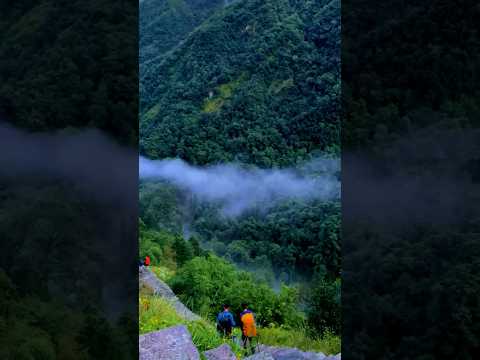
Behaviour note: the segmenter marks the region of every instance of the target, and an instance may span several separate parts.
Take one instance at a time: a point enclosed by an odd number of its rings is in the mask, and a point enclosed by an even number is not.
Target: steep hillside
[[[465,1],[460,7],[448,0],[437,0],[426,3],[411,4],[390,0],[381,4],[370,5],[367,1],[344,1],[343,52],[343,76],[345,97],[344,146],[353,147],[362,147],[394,141],[399,136],[418,128],[425,128],[441,121],[459,128],[479,127],[480,101],[478,86],[480,79],[480,28],[478,20],[480,9],[477,1]]]
[[[148,61],[156,59],[163,54],[174,47],[187,37],[189,33],[210,15],[213,11],[222,7],[225,5],[225,0],[142,0],[139,6],[140,14],[139,19],[140,41],[140,65],[142,66]]]
[[[271,174],[271,167],[307,178],[321,178],[324,158],[334,159],[339,152],[340,138],[339,106],[340,86],[340,2],[336,0],[239,0],[225,7],[208,2],[211,7],[201,14],[194,11],[193,2],[143,0],[142,6],[148,18],[144,20],[141,75],[140,152],[150,159],[183,158],[193,177],[203,178],[201,186],[216,192],[223,188],[238,187],[253,168],[253,188],[266,188],[265,182],[258,180],[260,174]],[[221,304],[228,303],[236,310],[241,310],[241,298],[251,303],[261,327],[277,326],[267,335],[263,332],[262,339],[270,338],[290,346],[301,343],[310,350],[317,337],[339,339],[340,325],[340,207],[336,198],[297,198],[284,187],[280,191],[282,201],[263,207],[258,197],[254,197],[256,205],[232,217],[225,217],[221,199],[214,197],[212,202],[167,177],[166,182],[143,177],[140,186],[140,257],[150,256],[154,267],[164,267],[176,275],[168,281],[174,292],[190,309],[213,320]],[[203,165],[236,162],[241,170],[231,186],[217,185],[205,180]],[[171,13],[179,18],[175,25],[157,20]],[[185,179],[190,177],[185,169],[174,168],[171,172]],[[227,197],[239,202],[245,199],[247,191],[236,197],[227,192]],[[220,177],[231,164],[217,168],[215,175]],[[290,183],[275,175],[275,183]],[[338,180],[339,173],[332,170],[332,177]],[[194,12],[199,22],[192,22]],[[162,37],[169,39],[160,43]]]
[[[182,333],[187,336],[190,348],[194,353],[196,347],[200,352],[209,351],[205,354],[207,359],[224,360],[248,358],[240,346],[241,331],[237,328],[233,329],[233,339],[222,338],[216,330],[213,316],[201,317],[191,312],[187,308],[173,293],[169,286],[161,280],[150,269],[142,268],[139,273],[140,287],[139,300],[140,352],[141,356],[152,351],[161,351],[169,358],[175,358],[175,354],[171,353],[165,354],[166,351],[184,352],[180,334],[175,331],[171,334],[174,329],[183,328]],[[258,327],[261,338],[256,345],[257,351],[272,353],[273,359],[326,359],[322,353],[337,354],[340,350],[340,339],[330,334],[315,338],[300,329],[291,329],[285,326],[279,327],[272,323],[267,327]],[[220,350],[219,346],[228,347],[227,356]],[[174,335],[175,342],[167,344],[169,335]],[[339,359],[340,355],[328,357],[333,360]],[[231,352],[230,347],[234,350],[235,354]],[[261,318],[261,312],[256,314]],[[151,341],[144,340],[151,337]],[[285,302],[285,298],[280,301]],[[216,295],[212,292],[212,296]]]
[[[306,3],[292,0],[243,0],[216,12],[204,22],[170,53],[142,69],[141,92],[140,151],[152,158],[180,157],[191,163],[199,164],[237,160],[265,167],[290,165],[316,151],[338,152],[340,124],[337,116],[340,86],[339,79],[339,48],[340,10],[338,1],[319,0]]]
[[[41,131],[71,127],[93,127],[105,130],[121,142],[136,146],[138,137],[137,109],[137,41],[136,23],[138,14],[136,0],[119,2],[90,0],[83,1],[77,0],[65,1],[41,0],[16,2],[4,1],[0,6],[2,17],[0,22],[0,113],[15,125],[36,131]]]

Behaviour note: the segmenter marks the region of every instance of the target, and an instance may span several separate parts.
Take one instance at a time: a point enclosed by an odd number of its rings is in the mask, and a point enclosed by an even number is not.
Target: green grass
[[[341,352],[341,341],[340,337],[329,333],[327,333],[320,337],[314,339],[309,336],[305,330],[299,329],[288,329],[272,327],[273,328],[265,328],[259,329],[259,336],[260,334],[259,342],[266,345],[296,348],[305,351],[321,352],[328,355],[331,354],[336,354]]]
[[[139,299],[139,332],[142,334],[160,330],[174,326],[185,325],[188,329],[192,337],[193,342],[200,352],[215,348],[226,342],[230,345],[236,354],[240,356],[240,349],[230,341],[222,338],[217,332],[214,324],[206,320],[192,321],[187,321],[178,315],[169,302],[158,296],[152,296],[146,288],[141,288]]]
[[[175,271],[166,267],[162,266],[150,266],[150,270],[161,280],[165,282],[167,282],[174,276],[175,272]]]
[[[154,295],[150,288],[143,286],[140,289],[139,300],[139,330],[140,334],[161,330],[172,326],[185,325],[188,329],[192,337],[193,341],[200,353],[218,347],[224,343],[228,343],[239,359],[243,358],[242,349],[230,340],[223,339],[216,330],[216,325],[212,322],[204,319],[197,321],[188,321],[179,316],[169,302],[162,298]],[[341,340],[339,336],[328,333],[313,339],[305,329],[289,329],[276,327],[258,328],[259,342],[265,345],[296,348],[303,351],[308,351],[321,352],[327,355],[341,353]],[[160,266],[151,266],[150,268],[160,280],[166,281],[172,277],[176,272],[166,267]],[[235,328],[233,333],[237,338],[241,338],[241,329]]]
[[[243,74],[236,79],[230,82],[220,85],[216,89],[216,95],[210,98],[205,99],[203,105],[202,111],[208,113],[217,112],[225,102],[226,100],[230,99],[233,95],[234,91],[241,85],[245,78],[245,74]]]
[[[219,98],[214,98],[205,100],[202,111],[206,113],[210,113],[218,111],[223,104],[225,100],[224,98],[218,97]]]
[[[162,298],[148,295],[140,295],[139,300],[139,307],[140,311],[139,318],[139,330],[141,334],[159,330],[184,323],[183,319],[179,316],[170,304]]]
[[[139,330],[141,334],[164,329],[172,326],[185,325],[191,334],[193,342],[201,352],[215,348],[226,342],[232,347],[238,358],[242,358],[242,352],[240,348],[230,340],[223,339],[217,332],[214,324],[206,320],[192,321],[187,321],[178,315],[174,309],[167,301],[162,298],[150,295],[147,288],[142,288],[139,298]],[[259,328],[259,342],[266,345],[296,348],[305,351],[309,351],[322,352],[326,354],[336,354],[340,352],[341,346],[340,337],[331,334],[327,334],[314,340],[307,335],[306,331],[299,329],[292,330],[272,327],[272,328]],[[234,335],[240,338],[241,334],[240,329],[234,329]]]

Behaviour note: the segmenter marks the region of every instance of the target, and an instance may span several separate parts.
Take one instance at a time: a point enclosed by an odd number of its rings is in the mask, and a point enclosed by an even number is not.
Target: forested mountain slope
[[[339,80],[339,33],[340,25],[338,1],[242,0],[216,12],[198,27],[168,55],[150,63],[141,72],[141,134],[140,151],[151,158],[180,157],[191,163],[198,164],[236,160],[265,167],[290,165],[316,151],[338,152],[340,124],[337,115],[340,85]]]
[[[91,0],[56,1],[41,0],[20,2],[4,1],[0,4],[0,40],[2,44],[0,51],[0,113],[14,125],[36,131],[42,131],[72,127],[91,127],[105,130],[122,143],[136,146],[138,137],[137,123],[131,120],[137,117],[137,32],[132,30],[138,14],[136,1],[124,1],[118,2]]]
[[[203,12],[199,11],[199,2],[144,0],[141,4],[141,19],[140,118],[140,153],[148,158],[164,160],[178,158],[185,160],[187,169],[192,166],[193,176],[203,177],[207,165],[223,163],[216,174],[220,177],[233,162],[242,171],[234,186],[245,180],[246,172],[253,170],[257,174],[271,173],[273,168],[314,179],[324,176],[321,163],[327,157],[333,160],[339,152],[340,140],[339,104],[340,100],[340,2],[335,0],[241,0],[225,5],[213,1],[207,2]],[[337,198],[286,197],[281,201],[268,204],[260,203],[232,217],[225,216],[221,201],[207,201],[191,189],[169,179],[143,178],[140,171],[140,257],[151,256],[152,264],[175,274],[171,286],[176,295],[197,313],[208,312],[213,319],[219,304],[227,302],[240,310],[240,297],[251,302],[263,325],[276,324],[280,329],[288,328],[296,343],[303,337],[311,350],[318,339],[331,334],[337,340],[340,329],[340,206]],[[188,172],[175,167],[174,172],[183,179],[189,178]],[[206,183],[211,192],[221,191],[214,184]],[[266,186],[255,174],[254,183],[260,187]],[[168,14],[179,18],[173,25],[167,18]],[[332,170],[331,176],[338,180],[339,172]],[[290,310],[280,310],[287,303]],[[318,168],[302,171],[311,165]],[[241,287],[242,295],[235,293]]]
[[[424,128],[438,123],[440,118],[451,127],[466,128],[479,126],[480,112],[478,85],[480,78],[480,45],[478,41],[480,30],[478,19],[480,9],[476,1],[467,1],[458,6],[451,1],[439,0],[416,5],[394,0],[373,5],[361,0],[343,2],[344,11],[342,75],[345,118],[344,123],[344,146],[350,148],[370,146],[381,143],[387,143],[417,128]]]
[[[410,2],[391,0],[382,3],[362,0],[342,1],[342,34],[343,123],[343,178],[342,275],[344,290],[342,299],[343,321],[342,340],[347,358],[360,359],[380,358],[399,359],[472,359],[480,357],[480,291],[479,287],[480,229],[478,208],[480,169],[479,149],[480,79],[479,3],[471,0],[461,2],[461,6],[450,1]]]
[[[187,37],[189,33],[217,9],[222,8],[225,4],[225,0],[141,0],[139,6],[140,14],[139,18],[140,42],[139,48],[140,52],[140,65],[142,66],[150,60],[154,60],[161,56],[166,52],[174,47]]]
[[[113,154],[112,148],[104,148],[99,144],[111,143],[93,130],[70,136],[71,128],[93,128],[105,131],[120,143],[136,148],[138,140],[137,0],[120,1],[98,0],[36,0],[14,1],[0,1],[0,120],[37,134],[28,134],[0,123],[0,136],[2,147],[0,183],[0,272],[0,359],[44,358],[93,359],[97,358],[132,359],[137,355],[138,343],[135,332],[137,317],[135,293],[137,286],[125,259],[134,257],[136,228],[125,220],[134,208],[128,207],[128,195],[135,195],[135,187],[123,188],[118,197],[104,196],[106,188],[112,189],[112,180],[103,188],[99,169],[111,169],[120,164],[117,178],[134,176],[135,155],[129,168],[123,154],[117,157],[117,165],[111,160],[91,170],[95,161]],[[119,323],[111,318],[120,313],[124,315]],[[58,129],[70,129],[53,135]],[[79,160],[82,166],[71,166]],[[114,289],[125,289],[122,295]]]

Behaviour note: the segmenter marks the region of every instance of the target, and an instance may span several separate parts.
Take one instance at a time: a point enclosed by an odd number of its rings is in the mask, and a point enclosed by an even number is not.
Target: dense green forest
[[[83,1],[60,1],[43,0],[39,1],[2,1],[0,8],[1,15],[0,26],[0,112],[14,125],[33,131],[42,131],[72,127],[77,128],[89,127],[102,129],[114,136],[119,142],[133,146],[138,143],[138,125],[136,121],[138,108],[137,32],[138,1],[128,1],[91,0]]]
[[[478,85],[479,81],[480,45],[478,41],[479,28],[476,19],[478,8],[474,1],[467,1],[460,8],[445,0],[437,0],[417,6],[394,0],[375,6],[355,0],[344,2],[342,37],[342,101],[345,114],[343,136],[345,149],[388,142],[417,128],[437,124],[442,121],[452,127],[463,128],[478,127],[480,110]]]
[[[140,189],[140,215],[147,226],[153,229],[165,229],[175,233],[184,234],[190,230],[199,241],[207,248],[237,264],[265,273],[266,277],[271,280],[278,277],[286,281],[300,280],[304,277],[309,278],[316,273],[328,274],[332,278],[339,276],[341,266],[340,229],[340,202],[323,202],[319,200],[308,202],[290,200],[277,205],[265,212],[252,210],[237,218],[226,217],[222,215],[218,206],[210,205],[193,200],[170,185],[142,181]]]
[[[140,35],[140,59],[141,73],[148,68],[149,63],[154,62],[165,53],[175,47],[182,41],[199,25],[211,14],[224,6],[226,0],[171,0],[167,1],[163,0],[140,1],[139,33]]]
[[[213,321],[222,303],[229,303],[235,311],[241,312],[241,302],[248,302],[257,315],[258,325],[262,327],[275,327],[304,330],[314,339],[326,334],[340,334],[340,280],[332,281],[319,275],[312,280],[307,287],[282,284],[277,288],[273,288],[260,270],[261,264],[255,269],[246,266],[244,271],[231,262],[215,255],[212,251],[204,250],[195,236],[185,239],[182,235],[163,230],[151,230],[140,219],[140,256],[150,256],[154,265],[154,271],[161,271],[159,276],[168,282],[180,299],[194,311]]]
[[[140,81],[140,154],[153,159],[179,158],[198,166],[232,162],[240,163],[244,167],[277,168],[301,166],[307,161],[322,156],[338,157],[340,144],[339,104],[340,100],[340,5],[338,1],[252,0],[236,1],[227,6],[216,1],[144,1],[140,7],[141,66]],[[140,256],[151,255],[154,266],[169,274],[167,281],[182,301],[195,311],[212,319],[222,302],[230,302],[236,310],[244,298],[258,314],[259,325],[298,330],[298,335],[306,329],[311,339],[328,334],[340,334],[340,283],[341,263],[340,204],[338,198],[330,201],[287,199],[264,208],[252,208],[236,216],[225,216],[220,205],[203,201],[192,194],[166,181],[140,180]]]
[[[137,324],[129,319],[125,318],[120,321],[118,326],[113,326],[93,309],[89,309],[88,314],[76,311],[60,302],[52,302],[36,296],[28,295],[19,290],[17,285],[0,268],[0,291],[2,295],[0,299],[0,307],[2,311],[0,338],[0,355],[2,359],[51,359],[62,358],[75,360],[96,359],[106,356],[119,359],[132,359],[136,354],[136,349],[131,346],[130,338],[137,333]]]
[[[342,339],[346,358],[389,359],[474,359],[479,357],[480,351],[478,262],[480,251],[478,200],[479,158],[478,142],[480,51],[478,13],[478,2],[464,1],[461,6],[446,0],[423,2],[388,1],[382,2],[348,0],[342,2],[343,149],[343,183],[346,190],[343,194],[343,271],[342,308],[344,316]]]
[[[138,142],[138,50],[137,1],[79,0],[59,1],[43,0],[7,1],[0,2],[0,117],[3,135],[13,135],[3,140],[2,166],[0,181],[0,358],[5,359],[132,359],[138,355],[137,287],[135,275],[136,221],[129,228],[126,202],[112,204],[106,192],[98,189],[100,176],[86,174],[88,166],[80,166],[82,184],[63,175],[69,172],[67,163],[54,160],[85,144],[83,150],[73,155],[79,162],[84,155],[92,163],[87,154],[96,145],[87,138],[71,136],[87,128],[104,129],[116,142],[134,147]],[[120,281],[123,290],[115,294],[116,301],[106,300],[106,294],[119,286]],[[118,239],[123,239],[124,251],[115,245],[115,255],[106,253]],[[3,121],[17,129],[5,133]],[[136,186],[130,188],[132,196],[136,194]],[[122,191],[123,200],[128,197],[128,191]],[[122,255],[131,243],[132,248]],[[95,154],[97,160],[104,154]]]
[[[180,157],[195,165],[236,160],[265,167],[292,165],[316,152],[339,153],[340,123],[338,119],[338,111],[340,90],[339,3],[335,1],[274,1],[246,0],[235,3],[217,11],[197,27],[173,50],[142,68],[141,85],[140,152],[151,158]]]
[[[120,255],[120,251],[106,259],[104,249],[114,246],[109,242],[118,234],[112,216],[125,218],[117,206],[94,201],[77,190],[77,186],[68,181],[61,181],[29,176],[29,178],[0,179],[0,232],[2,239],[0,250],[0,309],[0,358],[5,359],[55,359],[60,357],[72,359],[94,359],[104,356],[121,359],[130,359],[137,355],[136,337],[137,329],[135,301],[128,307],[129,299],[119,299],[120,309],[131,312],[112,321],[107,321],[111,304],[106,303],[101,290],[117,282],[125,291],[122,295],[135,294],[137,286],[128,279],[136,280],[131,274],[135,266],[118,267],[115,258],[126,260],[130,256]]]

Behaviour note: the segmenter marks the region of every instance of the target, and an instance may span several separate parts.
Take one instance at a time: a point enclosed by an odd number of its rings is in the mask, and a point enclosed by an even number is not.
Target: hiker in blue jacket
[[[234,318],[231,312],[230,313],[230,308],[228,304],[224,304],[223,307],[223,311],[218,314],[217,319],[217,329],[222,335],[226,337],[230,337],[232,333],[232,328],[236,326],[235,323]]]

